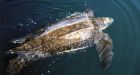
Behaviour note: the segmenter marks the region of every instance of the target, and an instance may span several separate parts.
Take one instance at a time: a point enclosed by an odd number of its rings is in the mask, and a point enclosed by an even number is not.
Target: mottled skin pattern
[[[51,31],[45,35],[40,36],[35,38],[36,39],[33,39],[19,46],[12,50],[17,51],[33,51],[31,52],[38,51],[42,51],[44,53],[49,53],[54,54],[58,52],[61,52],[66,50],[70,50],[71,48],[75,48],[79,46],[80,42],[80,38],[74,39],[64,39],[60,37],[64,36],[65,36],[65,35],[70,33],[81,29],[87,28],[90,26],[85,24],[84,23],[85,22],[80,23],[73,25],[60,28],[56,30]]]
[[[22,52],[22,51],[26,52],[31,51],[32,53],[36,53],[34,52],[39,51],[45,54],[46,53],[48,53],[52,55],[53,54],[57,54],[55,53],[66,51],[64,50],[69,50],[74,48],[78,48],[80,44],[80,38],[70,39],[64,39],[60,37],[64,37],[63,36],[70,33],[81,29],[87,28],[90,26],[85,23],[87,22],[82,22],[80,23],[64,27],[59,28],[56,30],[51,31],[44,35],[39,36],[34,39],[32,39],[28,41],[13,49],[11,49],[15,52]],[[17,59],[19,58],[11,60],[10,61],[11,66],[10,64],[8,70],[8,71],[10,75],[13,75],[21,71],[19,70],[22,69],[25,65],[26,67],[26,62],[19,62],[24,59]],[[12,69],[12,72],[10,68],[14,66],[11,65],[15,64],[18,65],[13,67],[16,67]],[[26,58],[25,59],[26,61]]]
[[[107,67],[110,65],[113,53],[112,52],[112,41],[107,34],[103,33],[102,30],[104,29],[114,21],[109,18],[95,18],[91,17],[93,18],[88,18],[87,20],[76,23],[71,25],[65,26],[51,30],[50,30],[46,32],[41,34],[33,39],[27,40],[29,41],[24,42],[19,46],[11,50],[16,53],[16,52],[18,53],[23,52],[27,53],[31,52],[32,53],[31,55],[25,54],[24,56],[24,53],[19,55],[18,57],[14,59],[9,61],[9,65],[7,69],[8,73],[11,75],[13,75],[19,73],[23,67],[24,67],[30,62],[35,61],[34,59],[38,60],[36,59],[38,58],[34,58],[34,57],[37,52],[42,52],[40,53],[44,54],[48,53],[52,55],[60,52],[64,52],[64,51],[73,49],[78,48],[82,46],[88,46],[91,44],[96,44],[96,48],[99,54],[100,59],[101,63],[101,66],[106,67]],[[67,19],[72,19],[77,18],[77,16],[73,16]]]

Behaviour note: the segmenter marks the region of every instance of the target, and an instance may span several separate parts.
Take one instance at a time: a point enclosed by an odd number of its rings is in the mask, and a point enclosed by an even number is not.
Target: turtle
[[[57,54],[61,54],[66,52],[70,52],[76,50],[78,50],[82,48],[93,47],[91,46],[95,45],[99,56],[100,63],[102,68],[108,68],[110,65],[112,61],[113,53],[112,49],[113,47],[112,41],[108,34],[103,32],[107,27],[113,23],[114,19],[110,17],[95,17],[93,11],[89,10],[89,11],[78,12],[71,15],[72,16],[67,16],[67,17],[58,22],[53,24],[45,29],[45,31],[40,34],[39,35],[34,37],[29,35],[29,36],[23,38],[17,39],[12,42],[16,43],[20,43],[20,45],[14,48],[9,50],[9,54],[14,54],[15,53],[19,55],[15,58],[10,60],[7,69],[9,75],[14,75],[20,73],[21,69],[27,65],[27,63],[33,62],[39,59],[40,58],[42,58],[50,56]]]

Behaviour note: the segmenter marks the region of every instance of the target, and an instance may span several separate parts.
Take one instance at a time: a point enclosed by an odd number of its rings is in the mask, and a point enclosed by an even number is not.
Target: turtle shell
[[[77,35],[80,37],[82,33],[86,33],[83,31],[87,31],[88,30],[87,29],[92,27],[92,29],[94,29],[93,24],[92,26],[91,20],[86,13],[82,13],[84,14],[76,14],[71,17],[73,18],[69,17],[68,17],[64,20],[57,23],[50,27],[48,27],[48,29],[43,33],[39,36],[34,39],[31,40],[23,44],[15,49],[14,50],[20,51],[22,50],[27,51],[25,50],[30,51],[44,51],[44,53],[54,53],[62,51],[69,50],[72,48],[75,48],[79,46],[80,42],[80,38],[79,38],[75,38],[76,34]],[[74,39],[65,39],[64,40],[65,36],[67,37],[69,36],[72,35],[74,36]],[[85,37],[86,35],[86,34],[84,35]],[[89,33],[87,32],[88,35]],[[86,30],[84,30],[85,28]],[[62,38],[63,36],[64,38]]]

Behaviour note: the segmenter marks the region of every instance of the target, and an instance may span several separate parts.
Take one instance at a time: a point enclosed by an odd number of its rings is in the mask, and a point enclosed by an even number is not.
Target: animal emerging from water
[[[20,43],[20,45],[14,48],[9,51],[12,55],[12,53],[17,53],[18,55],[16,58],[9,61],[9,64],[7,69],[10,75],[14,75],[20,72],[22,68],[26,66],[27,63],[37,60],[40,58],[47,57],[51,55],[58,54],[60,53],[73,51],[74,49],[85,48],[93,46],[95,43],[97,51],[99,55],[101,67],[106,68],[110,66],[112,60],[113,54],[112,50],[113,44],[112,46],[112,41],[108,34],[103,32],[103,30],[107,28],[107,27],[114,22],[113,18],[107,17],[98,17],[96,18],[91,10],[90,10],[86,12],[72,14],[72,15],[67,17],[61,21],[52,25],[53,26],[48,27],[44,32],[33,38],[30,36],[20,39],[15,40],[12,42],[16,43]]]

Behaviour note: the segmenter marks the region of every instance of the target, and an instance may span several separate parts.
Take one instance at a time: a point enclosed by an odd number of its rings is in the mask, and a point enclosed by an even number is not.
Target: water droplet
[[[50,73],[49,69],[47,72]]]
[[[55,62],[56,61],[51,62],[54,64]]]
[[[40,75],[45,75],[43,73]]]
[[[11,54],[14,54],[13,50],[12,52],[11,50]]]
[[[34,58],[34,55],[32,55],[32,58]]]
[[[42,32],[44,29],[41,29]]]
[[[86,6],[87,6],[86,2],[85,5]]]
[[[34,24],[37,24],[35,21]]]
[[[22,23],[18,23],[18,25],[22,27],[24,25]]]
[[[34,23],[33,19],[32,21],[31,19],[31,23]]]

